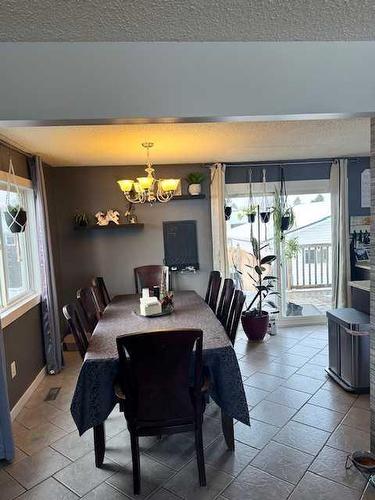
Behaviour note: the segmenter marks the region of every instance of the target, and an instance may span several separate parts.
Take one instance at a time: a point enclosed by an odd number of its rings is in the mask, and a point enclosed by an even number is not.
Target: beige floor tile
[[[329,409],[343,413],[346,413],[356,401],[356,396],[355,396],[344,391],[340,392],[336,392],[328,391],[322,388],[313,395],[309,402],[309,403]]]
[[[146,455],[176,470],[178,470],[186,464],[195,454],[195,442],[185,433],[183,434],[178,434],[165,437],[161,440],[155,443],[150,449],[146,451]]]
[[[71,460],[76,460],[81,457],[92,451],[94,448],[93,431],[90,429],[81,436],[80,437],[78,431],[75,431],[66,435],[62,438],[58,440],[51,444],[51,447],[70,459]]]
[[[346,426],[340,425],[334,432],[326,444],[330,446],[346,452],[350,453],[356,450],[370,450],[370,434],[361,430]]]
[[[226,488],[233,479],[233,477],[206,464],[207,487],[200,487],[199,484],[198,473],[196,461],[192,461],[165,484],[166,488],[182,498],[186,500],[209,500],[213,499],[225,488]]]
[[[332,432],[338,425],[341,421],[344,415],[341,413],[337,412],[321,407],[316,406],[311,404],[306,404],[293,418],[293,420],[330,432]]]
[[[83,498],[83,500],[126,500],[128,497],[108,484],[104,482],[86,494]]]
[[[277,478],[265,472],[250,465],[231,483],[223,493],[223,497],[232,500],[286,500],[293,489],[293,485]]]
[[[286,387],[308,393],[313,395],[321,386],[325,382],[311,378],[304,375],[294,374],[288,380],[284,381],[282,385]]]
[[[286,425],[279,433],[274,436],[273,440],[280,443],[297,449],[304,452],[316,455],[330,436],[330,433],[295,421],[289,421]]]
[[[359,500],[360,496],[359,492],[317,475],[308,472],[301,481],[290,497],[290,500]]]
[[[54,418],[62,413],[59,409],[55,408],[48,404],[49,403],[44,402],[37,406],[30,408],[23,408],[16,418],[17,422],[21,423],[25,428],[31,429],[38,426],[42,423],[46,423],[51,422],[53,418]]]
[[[237,475],[246,467],[259,451],[258,449],[253,448],[238,441],[235,442],[235,450],[233,451],[228,450],[228,448],[223,437],[219,437],[204,451],[205,458],[205,462],[215,468],[223,471],[233,476]]]
[[[18,496],[19,500],[75,500],[80,498],[63,485],[54,479],[55,478],[50,477],[30,490],[26,492],[19,497]]]
[[[345,466],[348,453],[326,446],[325,446],[316,458],[310,467],[309,470],[314,473],[342,484],[356,490],[362,492],[365,485],[366,481],[359,471],[353,466],[347,470]]]
[[[297,410],[301,408],[309,399],[310,395],[306,393],[285,387],[279,387],[272,392],[268,394],[265,400],[270,401],[284,405]]]
[[[45,448],[62,437],[66,435],[66,432],[50,423],[43,423],[38,426],[29,429],[18,427],[14,435],[16,446],[29,455],[36,453]]]
[[[296,410],[292,408],[269,401],[263,400],[250,411],[250,419],[254,419],[279,427],[283,427],[293,416],[296,412]]]
[[[366,432],[370,432],[370,411],[361,408],[353,407],[348,412],[342,422],[343,424]]]
[[[107,480],[107,483],[132,498],[139,499],[144,499],[166,482],[171,476],[175,474],[174,470],[146,456],[141,456],[141,491],[140,495],[134,495],[133,490],[133,482],[132,467],[131,463],[126,466],[121,468],[121,470]]]
[[[180,497],[177,497],[176,495],[169,491],[163,488],[162,488],[150,496],[148,500],[180,500]]]
[[[95,466],[95,460],[94,453],[89,453],[58,472],[54,476],[56,479],[78,495],[83,496],[103,482],[118,471],[119,466],[107,460],[100,469]]]
[[[264,447],[272,438],[279,430],[279,428],[273,425],[272,425],[252,419],[250,427],[240,422],[237,422],[234,427],[235,438],[241,442],[250,446],[260,449]]]
[[[14,478],[7,474],[4,470],[0,470],[0,500],[12,500],[20,495],[25,490]]]
[[[310,465],[314,457],[311,455],[281,444],[274,442],[270,442],[255,458],[250,464],[268,473],[292,484],[297,484],[304,474]]]
[[[15,464],[10,465],[7,469],[8,473],[26,488],[29,489],[48,478],[50,476],[71,463],[68,459],[50,448],[48,447],[35,454]]]

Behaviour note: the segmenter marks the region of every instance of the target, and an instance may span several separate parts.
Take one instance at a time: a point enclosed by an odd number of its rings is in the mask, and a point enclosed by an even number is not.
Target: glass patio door
[[[300,186],[288,195],[288,204],[293,207],[295,222],[292,228],[285,232],[283,238],[280,242],[278,251],[280,256],[280,286],[281,298],[280,319],[293,324],[325,321],[326,311],[332,308],[332,252],[331,229],[331,196],[322,183],[321,187],[316,181],[307,181],[304,186]]]

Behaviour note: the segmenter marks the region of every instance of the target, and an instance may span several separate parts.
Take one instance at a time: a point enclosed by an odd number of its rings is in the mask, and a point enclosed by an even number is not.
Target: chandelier
[[[150,159],[150,149],[155,145],[151,142],[142,143],[142,145],[147,151],[147,166],[145,169],[147,176],[143,177],[139,177],[134,180],[119,180],[117,181],[126,199],[131,203],[143,203],[147,202],[152,203],[156,201],[163,202],[168,202],[173,197],[181,179],[158,179],[153,176],[155,170],[152,165]]]

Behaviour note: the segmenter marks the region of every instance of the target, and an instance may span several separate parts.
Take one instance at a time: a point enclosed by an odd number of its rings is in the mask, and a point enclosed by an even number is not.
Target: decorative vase
[[[254,223],[255,221],[256,214],[254,213],[249,214],[247,215],[248,223]]]
[[[269,313],[263,310],[261,315],[254,315],[246,314],[246,312],[242,313],[241,317],[241,321],[244,331],[246,335],[249,340],[255,342],[259,342],[263,340],[266,334],[268,329],[269,319]]]
[[[281,230],[284,231],[288,230],[290,226],[290,216],[282,216],[281,221]]]
[[[4,212],[5,220],[7,225],[9,229],[12,233],[17,233],[24,232],[25,230],[27,219],[27,214],[25,210],[21,209],[20,209],[17,214],[12,214],[7,211]]]
[[[232,207],[230,206],[225,206],[224,209],[225,219],[226,221],[230,219],[232,212]]]
[[[264,212],[262,212],[260,213],[261,219],[263,223],[268,223],[270,219],[270,212],[268,211]]]
[[[196,196],[201,194],[201,184],[190,184],[188,188],[189,194],[192,196]]]

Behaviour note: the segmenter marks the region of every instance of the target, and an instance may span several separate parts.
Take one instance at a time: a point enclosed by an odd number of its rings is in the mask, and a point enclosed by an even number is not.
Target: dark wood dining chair
[[[205,302],[209,305],[214,312],[216,311],[217,303],[221,282],[221,275],[219,271],[211,271],[209,278],[209,280],[205,298]]]
[[[96,288],[100,301],[104,308],[110,303],[111,299],[107,288],[103,277],[96,277],[92,278],[92,285]]]
[[[86,353],[89,341],[88,339],[88,335],[76,304],[68,304],[62,307],[63,314],[65,318],[70,332],[73,336],[80,355],[83,360]]]
[[[76,296],[79,303],[81,307],[84,312],[86,322],[92,334],[96,326],[96,325],[100,318],[103,311],[102,310],[101,305],[98,298],[97,293],[94,287],[86,287],[78,290]]]
[[[169,270],[168,266],[158,265],[149,265],[145,266],[138,267],[134,269],[136,294],[141,293],[143,288],[147,288],[151,289],[155,286],[160,286],[164,282],[168,291],[169,287]]]
[[[243,308],[245,300],[245,294],[240,290],[235,290],[229,313],[227,321],[225,327],[227,334],[233,346],[235,343],[235,341],[239,322]]]
[[[227,322],[230,308],[232,300],[234,294],[235,286],[233,280],[230,278],[226,278],[224,281],[217,310],[216,314],[218,319],[222,324],[225,328]]]
[[[199,479],[200,486],[206,486],[202,431],[202,425],[205,400],[204,392],[208,387],[203,382],[202,355],[202,330],[190,329],[169,331],[160,331],[120,336],[116,338],[120,365],[120,372],[116,394],[124,403],[119,405],[124,412],[131,440],[134,494],[139,494],[141,486],[139,443],[139,436],[157,436],[194,431]],[[190,376],[191,363],[194,359],[193,380]]]

